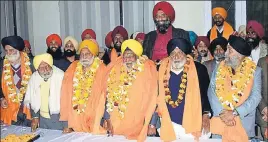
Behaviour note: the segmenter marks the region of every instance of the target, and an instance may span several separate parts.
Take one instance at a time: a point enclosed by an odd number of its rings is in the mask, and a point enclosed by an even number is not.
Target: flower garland
[[[22,76],[21,87],[19,90],[19,92],[16,91],[16,86],[15,86],[13,78],[11,65],[7,59],[4,59],[3,71],[4,73],[4,79],[8,88],[8,93],[9,91],[8,97],[12,102],[16,103],[20,103],[23,99],[26,92],[27,87],[28,83],[29,80],[32,74],[32,72],[30,66],[30,60],[26,53],[22,52],[19,54],[22,56],[20,57],[24,59],[25,69],[25,71],[23,75]]]
[[[253,76],[256,69],[256,65],[250,58],[246,57],[242,62],[240,66],[236,69],[235,73],[237,73],[233,76],[232,71],[231,67],[222,64],[220,65],[216,75],[216,94],[224,108],[230,110],[234,110],[234,109],[236,105],[244,94],[243,93],[244,90],[248,85]],[[227,76],[229,76],[231,80],[230,85],[231,85],[231,89],[230,90],[226,90],[225,84]]]
[[[186,91],[187,83],[186,85],[187,81],[187,73],[188,69],[189,69],[187,65],[189,64],[188,60],[184,66],[183,73],[183,74],[181,78],[181,83],[179,87],[180,87],[177,99],[176,101],[173,101],[171,97],[171,93],[169,89],[169,80],[168,73],[167,69],[169,64],[169,61],[168,61],[164,75],[164,79],[163,81],[165,93],[165,99],[166,103],[170,105],[173,108],[175,108],[179,106],[179,105],[182,101],[186,92],[185,89]]]
[[[85,109],[87,105],[87,102],[92,90],[92,87],[96,72],[99,66],[101,61],[99,58],[95,57],[93,62],[89,70],[85,72],[83,71],[83,67],[81,63],[79,62],[78,61],[73,81],[73,92],[72,101],[73,109],[77,111],[78,114],[85,112]]]
[[[141,58],[137,59],[137,64],[135,64],[132,68],[132,70],[128,72],[124,66],[121,66],[120,71],[120,76],[119,80],[116,80],[116,72],[115,68],[112,69],[109,75],[108,81],[107,96],[107,105],[106,103],[107,108],[107,112],[111,112],[113,111],[115,107],[117,107],[120,115],[119,117],[122,119],[124,118],[124,114],[126,110],[128,102],[129,102],[128,93],[129,88],[133,85],[133,83],[136,78],[138,73],[143,71],[144,69],[144,63],[145,59],[143,57],[139,57]]]

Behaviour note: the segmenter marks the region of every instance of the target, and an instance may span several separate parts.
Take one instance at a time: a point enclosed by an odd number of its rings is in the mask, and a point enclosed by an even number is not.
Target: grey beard
[[[221,61],[225,59],[225,54],[215,54],[214,57],[216,61]]]
[[[40,75],[44,80],[45,81],[46,81],[52,76],[53,72],[53,70],[52,70],[48,73],[44,74],[40,74]]]
[[[235,57],[232,57],[225,60],[226,65],[227,65],[233,68],[234,69],[236,69],[239,64],[239,59],[236,55]]]

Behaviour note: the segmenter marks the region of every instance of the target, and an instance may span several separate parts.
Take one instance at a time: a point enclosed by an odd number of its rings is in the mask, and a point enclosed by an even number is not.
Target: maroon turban
[[[254,31],[255,32],[256,32],[259,37],[262,38],[263,38],[264,34],[264,29],[262,25],[258,22],[254,20],[250,20],[252,21],[248,21],[246,29],[248,31],[251,27]]]
[[[106,35],[105,39],[105,43],[106,47],[111,48],[111,43],[113,42],[112,37],[112,31],[111,31]]]
[[[161,10],[168,16],[171,22],[172,23],[175,19],[175,11],[173,7],[170,3],[164,1],[160,1],[162,2],[158,2],[154,7],[153,12],[153,18],[155,18],[158,11]]]
[[[138,33],[136,37],[135,36],[135,40],[138,40],[139,37],[142,41],[143,39],[144,41],[145,35],[144,33]]]
[[[85,29],[81,35],[81,39],[84,40],[85,36],[88,34],[94,39],[96,40],[96,34],[94,30],[90,29],[86,29],[86,31]]]
[[[113,38],[117,35],[115,34],[120,34],[123,38],[125,40],[129,39],[128,38],[128,33],[126,29],[122,26],[118,26],[115,28],[114,29],[112,32],[112,39],[115,39]]]
[[[195,45],[196,49],[198,45],[202,40],[208,48],[210,45],[209,38],[208,40],[207,36],[198,36],[198,37],[195,43]]]

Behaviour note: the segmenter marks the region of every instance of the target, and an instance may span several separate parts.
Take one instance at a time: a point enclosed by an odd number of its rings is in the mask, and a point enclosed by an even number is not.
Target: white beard
[[[181,61],[172,61],[172,62],[171,66],[173,70],[179,70],[183,69],[185,62],[186,64],[186,59],[185,59]]]
[[[20,57],[20,53],[17,51],[18,52],[14,55],[6,55],[6,57],[10,63],[11,61],[12,63],[17,61]]]
[[[86,67],[90,66],[93,62],[94,61],[94,57],[90,58],[92,59],[80,59],[80,64],[81,62],[82,66]]]
[[[53,74],[53,70],[49,71],[51,72],[40,74],[39,72],[39,74],[45,81],[49,79],[52,75]]]

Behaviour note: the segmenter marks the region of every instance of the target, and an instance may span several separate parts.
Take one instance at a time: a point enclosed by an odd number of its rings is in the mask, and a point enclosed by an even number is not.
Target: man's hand
[[[205,134],[209,133],[210,129],[210,119],[208,114],[204,114],[202,117],[202,127],[204,134]]]
[[[65,128],[63,129],[63,133],[67,134],[65,133],[70,133],[74,131],[72,128]]]
[[[148,126],[148,130],[147,134],[148,136],[152,136],[156,135],[156,127],[152,125],[150,125]]]
[[[35,132],[39,125],[39,119],[37,118],[33,118],[31,122],[31,131],[34,132]]]
[[[104,127],[107,131],[109,137],[110,135],[113,136],[114,132],[112,124],[110,119],[106,119],[108,120],[104,120],[103,128]]]
[[[268,122],[268,116],[267,115],[263,115],[262,119],[266,122]]]
[[[8,104],[6,99],[5,98],[1,98],[1,107],[5,109],[6,108],[8,107]]]
[[[261,114],[262,112],[262,114],[267,116],[268,114],[268,108],[266,107],[262,110]]]
[[[233,111],[229,110],[223,110],[221,114],[220,115],[221,120],[228,126],[234,126],[236,124],[234,118],[235,118],[235,114],[234,116]]]

